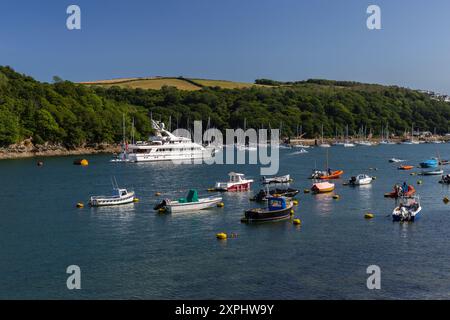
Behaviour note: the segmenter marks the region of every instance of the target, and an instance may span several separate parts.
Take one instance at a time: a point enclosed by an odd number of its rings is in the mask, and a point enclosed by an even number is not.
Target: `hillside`
[[[388,124],[391,133],[401,134],[413,124],[415,128],[446,133],[450,124],[450,104],[432,99],[424,93],[400,87],[327,80],[312,80],[284,83],[278,83],[271,80],[257,80],[259,86],[221,88],[212,80],[169,78],[202,87],[192,90],[179,90],[171,86],[163,85],[160,90],[137,88],[123,88],[117,85],[88,85],[62,81],[52,84],[38,82],[30,77],[16,73],[12,68],[0,66],[0,146],[6,146],[31,138],[34,144],[59,144],[71,148],[93,144],[119,142],[122,136],[122,114],[126,115],[127,132],[133,117],[136,124],[136,139],[145,139],[151,131],[149,115],[168,123],[172,119],[171,127],[189,127],[194,120],[202,120],[205,127],[209,118],[212,126],[221,129],[243,127],[245,119],[248,128],[277,128],[282,126],[282,136],[292,136],[296,134],[297,125],[302,125],[307,138],[317,137],[323,124],[326,136],[334,136],[335,130],[342,131],[347,124],[351,135],[363,126],[377,134],[381,131],[381,127]],[[115,79],[118,84],[145,81],[141,79]],[[223,87],[230,84],[225,81],[220,81]]]
[[[198,79],[194,79],[179,77],[155,77],[151,78],[122,78],[107,80],[103,80],[83,82],[79,83],[85,85],[106,87],[117,86],[122,88],[133,89],[139,88],[144,89],[151,89],[158,90],[165,86],[174,87],[180,90],[192,91],[201,89],[205,87],[219,87],[223,89],[235,89],[248,88],[254,86],[266,86],[262,85],[249,83],[228,81],[224,80]]]

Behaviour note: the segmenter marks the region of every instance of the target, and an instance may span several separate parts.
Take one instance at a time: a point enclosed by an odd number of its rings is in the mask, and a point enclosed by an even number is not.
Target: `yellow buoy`
[[[336,200],[340,199],[340,196],[338,195],[333,195],[333,199],[337,199]]]
[[[295,212],[294,209],[291,209],[290,213],[292,216]]]
[[[80,163],[81,166],[88,166],[89,162],[88,164],[88,160],[84,159],[82,159]]]
[[[365,219],[370,219],[374,218],[374,214],[370,213],[367,213],[364,215]]]
[[[215,188],[208,188],[207,191],[210,192],[214,192],[215,190]]]
[[[139,202],[139,198],[136,198],[136,196],[133,200],[133,202]]]
[[[76,204],[76,207],[79,208],[84,208],[84,204],[80,202]]]
[[[222,232],[221,233],[217,233],[216,236],[217,239],[222,240],[226,240],[227,238],[227,234]]]
[[[296,207],[299,203],[298,200],[293,200],[293,203]]]
[[[301,220],[299,219],[294,219],[293,222],[294,225],[300,225],[301,224]]]
[[[158,211],[160,213],[165,213],[167,211],[166,208],[159,208]]]
[[[217,207],[224,207],[224,203],[223,202],[219,202],[218,204],[217,202]]]
[[[450,200],[447,196],[443,198],[443,202],[446,204],[450,202]]]
[[[419,183],[419,185],[423,183],[422,180],[418,180],[417,183],[418,185]]]
[[[162,194],[160,192],[156,192],[155,195],[156,196],[160,196]]]
[[[304,193],[306,194],[311,192],[310,191],[309,189],[304,189]]]

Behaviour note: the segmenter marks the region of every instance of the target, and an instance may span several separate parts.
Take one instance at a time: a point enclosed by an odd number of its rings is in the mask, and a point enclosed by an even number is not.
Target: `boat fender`
[[[294,225],[301,225],[301,220],[297,218],[298,219],[294,219],[293,222]]]
[[[76,207],[79,208],[84,208],[84,204],[80,202],[76,204]]]
[[[216,236],[217,239],[222,240],[226,240],[227,238],[227,234],[222,232],[221,233],[217,233]]]

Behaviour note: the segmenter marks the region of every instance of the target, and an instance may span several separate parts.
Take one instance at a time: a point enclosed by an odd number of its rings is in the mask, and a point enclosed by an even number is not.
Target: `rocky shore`
[[[62,156],[106,153],[116,153],[120,151],[120,146],[116,144],[106,144],[106,143],[81,146],[76,148],[67,148],[59,144],[52,144],[34,145],[29,139],[24,141],[4,148],[0,148],[0,160],[5,159],[12,159],[36,157]]]

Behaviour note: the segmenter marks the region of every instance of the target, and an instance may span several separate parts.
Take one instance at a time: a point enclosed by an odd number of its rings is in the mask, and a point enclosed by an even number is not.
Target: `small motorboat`
[[[276,177],[268,178],[264,176],[262,178],[262,184],[267,184],[284,183],[288,183],[292,181],[289,174],[287,175]]]
[[[319,177],[319,179],[324,180],[335,179],[339,179],[340,177],[344,172],[343,170],[338,170],[336,171],[332,171],[326,172],[326,174],[322,176]]]
[[[351,178],[348,183],[348,185],[352,185],[354,186],[361,185],[365,185],[370,184],[373,180],[373,178],[365,174],[359,174],[359,175],[352,177]]]
[[[246,191],[250,189],[251,185],[254,181],[255,180],[250,179],[246,179],[244,174],[240,173],[237,173],[231,172],[228,174],[230,178],[228,182],[217,182],[215,186],[215,190],[218,191]]]
[[[135,194],[133,191],[127,191],[127,189],[122,189],[115,187],[111,196],[94,196],[90,197],[89,205],[94,207],[120,205],[124,204],[133,203]]]
[[[158,210],[164,207],[170,213],[193,212],[206,209],[213,207],[216,207],[218,203],[222,202],[222,197],[218,196],[214,196],[202,198],[199,198],[198,195],[197,190],[190,190],[185,198],[180,198],[177,200],[173,200],[165,199],[160,203],[154,207],[154,210]]]
[[[256,208],[250,209],[245,211],[245,216],[240,220],[243,222],[264,222],[282,220],[290,218],[292,213],[293,203],[289,198],[283,197],[268,197],[267,208]]]
[[[393,191],[389,193],[387,193],[383,196],[390,198],[397,198],[404,197],[408,198],[414,196],[414,195],[416,192],[415,188],[411,185],[408,185],[406,188],[405,185],[403,187],[399,185],[395,185]],[[405,188],[406,190],[406,191],[404,190]]]
[[[292,198],[296,196],[299,192],[299,190],[290,188],[284,189],[280,189],[276,188],[278,189],[269,190],[265,190],[261,189],[256,195],[249,199],[252,201],[255,201],[260,202],[267,201],[268,198],[272,196],[281,196],[289,198]]]
[[[399,206],[394,209],[392,215],[393,221],[408,222],[412,222],[418,219],[418,215],[422,209],[420,202],[418,197],[412,197],[414,198],[404,199],[405,203],[401,202]]]
[[[400,170],[410,170],[414,169],[414,166],[408,165],[403,165],[397,168]]]
[[[439,175],[441,175],[445,172],[441,169],[437,169],[437,170],[426,171],[422,171],[420,174],[424,176]]]
[[[439,182],[439,183],[444,184],[450,184],[450,174],[446,174],[448,175],[442,175],[442,177],[440,181]]]
[[[311,189],[314,193],[325,193],[332,192],[334,189],[335,188],[335,184],[327,182],[314,183]]]
[[[435,168],[437,167],[439,163],[437,159],[433,158],[420,163],[420,167],[423,168]]]
[[[390,159],[389,160],[390,163],[395,163],[404,162],[405,160],[394,158],[392,158]]]

